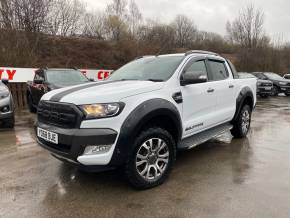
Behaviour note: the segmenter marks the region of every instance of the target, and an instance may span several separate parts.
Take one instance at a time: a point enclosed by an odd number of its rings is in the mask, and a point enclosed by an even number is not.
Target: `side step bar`
[[[191,149],[201,144],[226,132],[232,129],[233,127],[231,124],[227,123],[228,124],[223,124],[218,126],[202,132],[184,139],[182,140],[178,146],[178,149],[184,150]]]

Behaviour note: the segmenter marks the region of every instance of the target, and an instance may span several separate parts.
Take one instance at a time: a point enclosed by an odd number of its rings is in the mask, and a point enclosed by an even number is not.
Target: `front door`
[[[217,98],[216,94],[215,89],[209,82],[204,82],[206,83],[193,84],[181,86],[181,90],[183,98],[183,138],[185,138],[196,133],[200,132],[205,129],[211,128],[213,124],[213,119],[215,115],[215,110],[217,102]],[[204,59],[195,60],[193,59],[187,64],[183,71],[183,74],[189,71],[200,74],[203,78],[208,78],[208,73],[206,65]]]

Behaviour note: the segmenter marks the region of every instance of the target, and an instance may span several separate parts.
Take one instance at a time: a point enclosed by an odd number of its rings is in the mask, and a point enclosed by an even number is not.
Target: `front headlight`
[[[279,82],[280,85],[287,85],[287,83],[285,82]]]
[[[3,99],[9,97],[10,94],[9,91],[3,91],[1,92],[0,93],[0,99]]]
[[[86,119],[96,119],[112,117],[119,115],[123,109],[125,105],[124,103],[107,103],[105,104],[98,104],[82,105],[78,106],[82,109],[86,116]]]

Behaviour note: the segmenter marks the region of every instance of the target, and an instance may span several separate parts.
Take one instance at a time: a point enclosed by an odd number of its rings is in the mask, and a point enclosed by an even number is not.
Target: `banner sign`
[[[29,80],[33,80],[35,72],[38,68],[22,68],[4,67],[0,67],[0,81],[2,78],[6,78],[11,82],[17,82],[21,83],[26,82]],[[110,75],[112,71],[110,70],[102,70],[84,69],[79,70],[84,74],[90,79],[94,79],[96,81],[102,81],[107,79]]]

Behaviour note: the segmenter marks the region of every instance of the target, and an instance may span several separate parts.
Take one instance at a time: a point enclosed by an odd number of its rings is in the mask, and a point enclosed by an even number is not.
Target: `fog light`
[[[83,154],[85,155],[89,155],[100,154],[105,153],[109,151],[112,145],[95,145],[91,146],[86,146],[86,147]]]
[[[7,106],[3,107],[1,111],[4,113],[5,113],[9,112],[9,108],[10,107]]]

